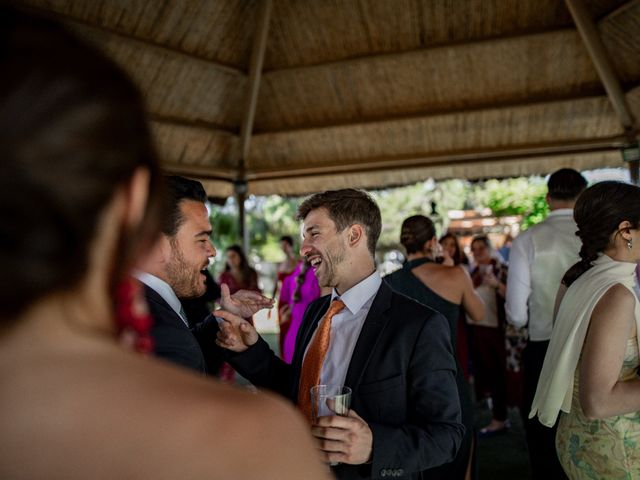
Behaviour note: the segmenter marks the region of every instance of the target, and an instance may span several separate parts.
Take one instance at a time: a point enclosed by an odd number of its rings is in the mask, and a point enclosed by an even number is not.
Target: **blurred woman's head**
[[[600,254],[617,249],[625,254],[629,261],[640,261],[640,234],[637,230],[640,226],[640,188],[630,184],[614,181],[605,181],[596,184],[583,191],[578,198],[574,210],[574,216],[578,229],[576,234],[583,242],[579,253],[581,260],[568,271],[562,281],[568,286],[583,273],[590,268],[593,261],[597,259]]]
[[[0,270],[0,319],[15,318],[31,304],[46,294],[69,289],[79,284],[87,273],[93,259],[101,256],[110,259],[111,273],[108,282],[112,288],[137,250],[132,247],[143,238],[150,240],[156,234],[155,208],[158,204],[157,196],[158,169],[139,93],[122,71],[95,49],[85,46],[72,35],[51,22],[31,17],[9,9],[0,8],[0,111],[0,143],[3,159],[0,163]],[[130,222],[123,218],[116,246],[108,251],[92,252],[105,209],[118,191],[130,196],[151,193],[143,221]],[[145,192],[137,194],[129,191],[134,177],[143,179]]]
[[[425,250],[425,244],[430,241],[435,237],[435,227],[433,223],[428,217],[421,215],[414,215],[404,220],[401,227],[400,241],[408,254],[420,253]]]
[[[440,237],[439,241],[443,248],[453,260],[455,265],[457,265],[468,262],[464,253],[460,246],[458,239],[454,234],[449,232]]]
[[[250,268],[247,258],[241,246],[239,245],[232,245],[227,248],[225,252],[226,258],[226,270],[237,270],[243,272]]]
[[[474,258],[475,263],[480,264],[487,264],[491,263],[493,256],[493,252],[491,243],[489,239],[486,235],[477,235],[472,240],[470,248]]]

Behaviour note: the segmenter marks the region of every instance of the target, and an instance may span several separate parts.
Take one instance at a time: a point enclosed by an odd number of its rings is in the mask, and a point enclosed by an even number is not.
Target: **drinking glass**
[[[318,417],[334,415],[346,416],[350,407],[351,395],[351,388],[339,385],[316,385],[311,388],[310,392],[311,396],[312,412],[314,422],[317,422]]]
[[[350,387],[335,385],[315,385],[310,390],[312,413],[314,423],[317,423],[318,417],[335,415],[346,416],[350,408],[351,396],[352,391]],[[333,466],[338,465],[338,462],[331,462],[330,465]]]

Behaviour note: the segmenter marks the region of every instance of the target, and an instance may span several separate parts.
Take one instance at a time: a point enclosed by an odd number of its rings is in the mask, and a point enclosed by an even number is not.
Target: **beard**
[[[340,264],[345,260],[345,244],[339,244],[332,250],[327,249],[325,254],[321,255],[322,261],[319,267],[315,272],[320,286],[323,287],[335,287],[339,281],[337,269]]]
[[[180,298],[196,298],[205,294],[206,286],[201,277],[201,270],[207,266],[189,264],[178,247],[172,243],[172,251],[170,260],[167,265],[167,276],[171,281],[171,286],[175,293]]]

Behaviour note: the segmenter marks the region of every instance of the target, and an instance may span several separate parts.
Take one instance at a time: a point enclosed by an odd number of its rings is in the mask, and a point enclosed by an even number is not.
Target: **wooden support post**
[[[595,24],[592,19],[582,0],[565,0],[583,42],[596,69],[610,101],[620,121],[629,144],[637,143],[638,131],[635,119],[627,104],[623,90]]]

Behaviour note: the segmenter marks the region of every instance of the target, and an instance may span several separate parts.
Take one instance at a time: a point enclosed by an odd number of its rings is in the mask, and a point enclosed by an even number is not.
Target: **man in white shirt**
[[[556,171],[549,177],[547,200],[551,212],[545,220],[522,233],[514,240],[511,248],[506,297],[506,307],[507,321],[516,327],[528,325],[529,340],[523,354],[524,396],[523,416],[533,474],[536,479],[561,479],[566,477],[559,463],[555,450],[555,430],[544,427],[536,419],[528,420],[528,415],[535,392],[552,331],[555,297],[565,272],[578,261],[581,244],[575,233],[577,228],[573,218],[573,207],[578,196],[587,187],[587,182],[579,172],[567,168]]]
[[[321,416],[311,428],[326,462],[332,462],[334,474],[340,479],[387,478],[421,478],[422,471],[451,461],[459,448],[464,430],[460,417],[460,407],[455,379],[455,365],[447,322],[441,314],[391,290],[376,271],[374,254],[381,227],[380,211],[374,201],[363,191],[347,189],[316,194],[305,200],[298,209],[298,218],[303,221],[303,239],[301,252],[311,264],[321,286],[334,288],[332,293],[311,303],[307,309],[298,334],[294,356],[290,365],[280,361],[252,326],[239,317],[225,312],[217,313],[227,321],[221,324],[218,344],[231,350],[229,362],[244,376],[256,385],[272,389],[289,398],[305,412],[310,392],[299,384],[307,384],[309,358],[318,359],[315,348],[329,330],[326,353],[317,364],[320,384],[344,385],[352,388],[351,409],[346,416]],[[338,298],[344,305],[343,309],[331,317],[325,314]]]
[[[191,329],[180,300],[202,296],[206,289],[206,278],[203,272],[209,265],[209,259],[217,254],[210,240],[212,230],[206,205],[206,193],[201,183],[182,177],[165,177],[167,197],[163,219],[161,236],[136,276],[145,286],[145,295],[154,323],[151,333],[154,343],[154,355],[204,374],[212,374],[222,362],[223,353],[215,343],[218,327],[216,319],[210,315],[204,319],[191,319],[196,325]],[[221,302],[227,310],[249,317],[259,309],[272,306],[272,302],[256,292],[241,291],[229,297],[229,289],[223,286]]]

